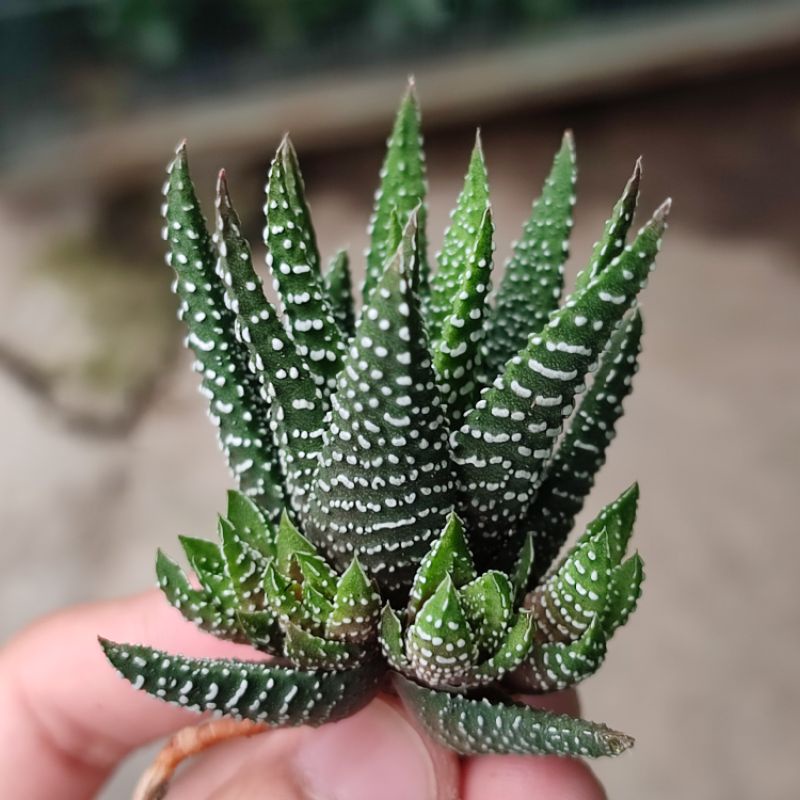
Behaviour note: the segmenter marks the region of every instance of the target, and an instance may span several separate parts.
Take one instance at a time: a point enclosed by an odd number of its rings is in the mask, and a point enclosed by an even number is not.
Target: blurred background
[[[646,560],[648,577],[640,610],[614,640],[605,669],[582,686],[585,714],[636,735],[637,747],[623,758],[595,765],[612,798],[796,798],[799,790],[800,696],[800,544],[796,508],[800,459],[800,3],[642,0],[208,0],[5,0],[0,5],[0,413],[2,423],[0,528],[0,641],[42,614],[71,603],[108,597],[152,585],[155,546],[177,554],[176,534],[210,535],[229,480],[181,341],[159,236],[162,171],[178,139],[188,136],[195,181],[209,211],[214,173],[223,165],[256,242],[265,170],[282,133],[290,129],[300,154],[323,256],[347,244],[358,269],[383,143],[408,73],[415,73],[423,107],[430,181],[430,240],[436,248],[465,169],[476,126],[481,126],[492,186],[500,269],[567,126],[576,133],[580,169],[571,276],[579,269],[638,155],[644,155],[643,214],[669,194],[676,204],[658,270],[644,296],[645,357],[615,445],[587,509],[593,513],[637,477],[643,490],[635,543]],[[147,753],[126,764],[102,797],[126,798]]]

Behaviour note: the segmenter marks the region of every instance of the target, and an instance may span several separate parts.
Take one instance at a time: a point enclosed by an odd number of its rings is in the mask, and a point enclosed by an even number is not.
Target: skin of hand
[[[131,598],[69,609],[44,619],[17,635],[0,652],[0,797],[21,800],[76,800],[94,797],[120,761],[134,749],[201,720],[199,715],[164,704],[130,687],[108,665],[97,642],[97,634],[119,641],[139,642],[192,656],[253,658],[251,648],[221,642],[187,624],[154,590]],[[261,800],[460,800],[603,800],[606,794],[583,761],[552,756],[489,756],[461,758],[429,741],[411,722],[395,699],[383,696],[349,719],[316,729],[302,728],[267,732],[254,737],[223,743],[188,763],[171,785],[168,800]],[[572,691],[535,699],[535,703],[563,713],[578,714],[577,698]]]

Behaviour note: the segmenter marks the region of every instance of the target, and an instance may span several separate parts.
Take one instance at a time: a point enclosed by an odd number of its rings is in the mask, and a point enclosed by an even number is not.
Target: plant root
[[[150,766],[142,775],[133,794],[132,800],[162,800],[166,795],[170,781],[176,770],[185,760],[216,745],[233,739],[254,736],[267,730],[269,726],[249,720],[237,720],[229,718],[221,718],[207,721],[199,725],[183,728],[171,737]]]

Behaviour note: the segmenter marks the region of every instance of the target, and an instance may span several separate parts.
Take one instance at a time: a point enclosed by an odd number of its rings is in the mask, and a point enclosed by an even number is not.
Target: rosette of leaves
[[[601,666],[610,637],[635,609],[644,575],[638,554],[626,558],[639,493],[635,485],[599,513],[574,545],[559,556],[605,456],[636,370],[643,325],[636,300],[651,271],[666,224],[668,201],[634,234],[631,230],[641,172],[637,165],[569,297],[561,299],[574,200],[575,156],[571,134],[565,137],[495,292],[491,292],[494,232],[485,161],[478,139],[440,252],[428,259],[425,225],[426,182],[418,106],[412,87],[402,102],[389,142],[371,222],[360,311],[354,306],[348,254],[338,252],[323,269],[295,151],[287,137],[278,149],[266,184],[264,246],[279,304],[267,299],[224,177],[219,177],[215,234],[210,236],[190,178],[185,145],[180,145],[165,187],[165,237],[189,344],[221,445],[239,486],[219,524],[220,542],[182,540],[196,582],[162,554],[157,565],[165,595],[184,615],[214,635],[254,645],[274,660],[195,660],[135,645],[103,644],[110,660],[133,685],[170,702],[276,725],[320,724],[352,714],[379,691],[392,686],[432,736],[460,753],[541,753],[615,755],[633,740],[597,723],[560,716],[513,701],[511,691],[548,692],[576,684]]]
[[[405,613],[405,629],[401,618],[388,603],[384,606],[381,622],[381,644],[388,663],[396,671],[435,689],[450,691],[461,691],[494,683],[524,662],[533,645],[534,621],[531,612],[518,608],[518,600],[529,572],[530,558],[527,554],[514,582],[503,572],[491,570],[479,575],[467,544],[461,521],[453,513],[440,537],[423,560],[414,579]]]
[[[380,599],[376,586],[365,574],[356,556],[342,575],[337,575],[315,546],[298,531],[285,511],[275,527],[254,503],[239,492],[229,492],[227,516],[218,518],[219,545],[204,539],[181,537],[181,545],[201,585],[194,588],[181,568],[164,554],[159,552],[156,567],[160,586],[172,604],[191,620],[213,634],[234,641],[245,642],[303,668],[338,670],[358,666],[370,658],[368,643],[376,641]]]

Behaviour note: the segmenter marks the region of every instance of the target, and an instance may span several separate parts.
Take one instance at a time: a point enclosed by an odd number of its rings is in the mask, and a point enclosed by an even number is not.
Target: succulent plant
[[[370,228],[361,311],[354,311],[348,256],[340,251],[323,271],[296,156],[288,137],[279,146],[266,183],[264,245],[281,311],[266,298],[222,172],[218,183],[215,234],[209,235],[190,177],[185,145],[179,145],[165,188],[165,232],[181,313],[222,448],[238,483],[218,524],[219,542],[183,537],[182,545],[196,580],[159,552],[156,574],[167,598],[185,617],[215,636],[252,645],[271,659],[199,660],[101,640],[110,661],[134,686],[172,703],[272,725],[317,725],[351,715],[381,690],[395,691],[431,736],[460,753],[551,753],[592,756],[617,755],[633,740],[603,725],[550,713],[513,700],[513,692],[544,693],[570,687],[592,674],[605,658],[608,640],[635,608],[643,579],[642,560],[625,556],[636,515],[638,488],[634,485],[599,513],[565,555],[558,557],[602,463],[635,373],[643,325],[636,301],[654,264],[670,202],[663,204],[637,233],[629,237],[641,176],[638,162],[570,296],[560,304],[574,202],[575,154],[568,132],[495,292],[491,292],[493,224],[483,152],[478,140],[434,269],[429,268],[424,224],[426,183],[418,105],[412,86],[402,102],[388,145]]]

